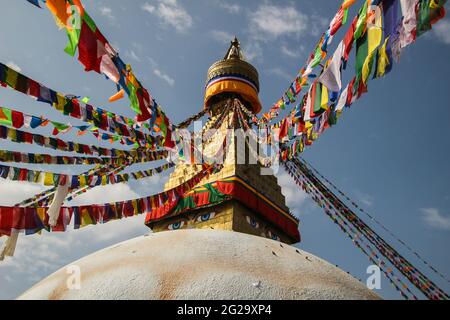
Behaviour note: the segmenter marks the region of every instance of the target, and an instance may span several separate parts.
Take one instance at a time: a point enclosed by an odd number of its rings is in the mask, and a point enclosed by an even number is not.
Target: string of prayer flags
[[[45,172],[36,170],[0,165],[0,177],[8,180],[15,181],[28,182],[42,184],[45,186],[56,186],[69,184],[70,188],[102,186],[112,184],[123,183],[132,180],[138,180],[159,174],[175,166],[174,163],[168,163],[156,168],[148,170],[134,172],[127,174],[114,174],[102,175],[98,173],[89,175],[76,175],[72,176],[64,174],[60,174],[51,172]]]
[[[406,299],[412,298],[417,300],[417,297],[413,294],[405,283],[401,279],[396,276],[390,268],[386,268],[386,262],[382,260],[380,256],[365,238],[359,236],[359,231],[355,230],[346,220],[342,218],[336,210],[332,206],[327,204],[323,197],[320,193],[296,167],[290,162],[284,164],[287,171],[301,189],[306,193],[311,196],[312,200],[321,208],[323,209],[326,214],[352,241],[368,258],[373,263],[379,266],[381,270],[400,294]]]
[[[56,22],[59,27],[65,29],[68,35],[69,41],[65,51],[73,57],[78,48],[78,61],[85,67],[85,71],[94,71],[104,75],[118,85],[129,97],[131,109],[137,114],[136,121],[143,122],[149,120],[154,123],[157,104],[148,91],[135,76],[130,65],[124,63],[115,50],[101,32],[93,20],[86,11],[80,0],[50,0],[46,2],[48,8],[54,16]],[[120,98],[122,94],[120,94],[111,99],[116,99]],[[169,130],[163,131],[163,134],[171,131]],[[163,138],[167,141],[166,137]]]
[[[59,215],[55,225],[52,228],[49,223],[48,207],[0,207],[0,236],[4,235],[10,236],[13,230],[22,231],[29,235],[34,234],[44,229],[50,232],[65,232],[68,226],[73,220],[76,229],[99,223],[106,223],[110,221],[152,212],[154,203],[159,203],[176,204],[176,201],[199,184],[201,180],[220,169],[222,165],[203,165],[201,171],[189,180],[173,189],[152,196],[120,202],[97,205],[66,207],[60,208]]]
[[[98,158],[82,157],[60,156],[54,156],[46,154],[23,153],[15,151],[0,150],[0,162],[8,162],[23,163],[34,164],[69,165],[90,165],[106,163],[106,162],[111,161],[111,163],[121,163],[127,161],[122,158]]]
[[[53,198],[54,194],[56,191],[56,187],[51,187],[53,188],[48,189],[43,192],[21,202],[15,205],[17,207],[24,207],[33,206],[37,207],[41,206],[46,208],[50,202]],[[125,169],[126,165],[96,165],[95,167],[83,173],[83,175],[91,175],[98,174],[103,175],[111,173],[117,173]],[[78,189],[75,189],[70,191],[72,192]]]
[[[72,201],[79,196],[87,192],[93,188],[95,187],[86,186],[84,187],[80,187],[76,189],[72,190],[70,196],[66,198],[67,203],[68,202]],[[119,167],[107,168],[111,170],[109,170],[105,171],[105,174],[117,174],[125,169],[126,166],[121,166]],[[49,203],[49,199],[44,199],[43,201],[39,201],[38,204],[40,206],[45,206]]]
[[[59,165],[86,165],[103,164],[120,165],[131,162],[134,163],[142,163],[166,159],[168,156],[168,151],[163,151],[153,152],[144,150],[137,152],[131,157],[89,157],[67,156],[55,156],[47,154],[29,153],[25,153],[14,151],[0,150],[0,161],[9,163],[13,162],[17,163],[36,164]]]
[[[306,164],[298,159],[294,158],[291,163],[293,164],[294,172],[301,175],[310,183],[311,187],[317,190],[320,198],[319,205],[325,209],[328,204],[329,208],[334,208],[336,213],[345,221],[355,229],[359,231],[362,237],[368,240],[369,243],[374,246],[379,254],[384,257],[404,276],[424,294],[427,298],[435,300],[439,299],[448,300],[450,297],[419,270],[416,268],[404,257],[390,245],[359,217],[324,184],[306,165]]]
[[[86,155],[95,155],[107,157],[132,157],[137,154],[136,150],[126,151],[128,150],[112,149],[108,149],[96,146],[92,146],[63,140],[57,138],[42,136],[44,135],[35,134],[0,125],[0,139],[4,139],[12,142],[19,143],[34,144],[55,150],[70,152],[74,152]]]
[[[312,75],[313,69],[321,63],[327,57],[327,47],[331,44],[333,37],[347,21],[348,10],[357,0],[344,0],[339,9],[331,21],[327,30],[322,36],[308,60],[305,66],[300,71],[298,75],[292,83],[281,99],[274,104],[269,112],[262,116],[263,121],[268,122],[277,117],[280,109],[284,109],[286,105],[297,102],[297,98],[303,87],[308,85],[307,78],[315,75]]]
[[[368,80],[372,78],[379,78],[392,70],[393,64],[401,54],[401,34],[402,22],[400,18],[400,5],[398,1],[390,0],[381,0],[377,2],[364,1],[363,6],[334,53],[332,58],[327,62],[318,78],[313,82],[301,101],[291,111],[289,115],[274,125],[260,124],[261,128],[284,128],[283,136],[285,143],[280,152],[280,157],[286,159],[293,156],[305,146],[309,146],[327,129],[336,124],[342,113],[344,107],[349,107],[364,93],[368,91]],[[428,6],[414,13],[428,15],[433,24],[443,16],[445,11],[443,6],[446,1],[432,1],[424,0]],[[342,83],[342,72],[346,69],[346,65],[353,47],[356,48],[355,75],[348,85],[343,88]],[[284,135],[287,130],[299,130],[293,140]],[[271,111],[271,116],[264,116],[267,122],[277,113]],[[314,52],[310,57],[310,63],[316,58]],[[296,144],[297,135],[301,135],[300,141]],[[418,1],[418,6],[423,6],[423,2]],[[285,99],[282,103],[288,103],[289,99]],[[423,20],[428,21],[427,17],[422,17]],[[307,72],[303,68],[302,75]],[[293,121],[287,121],[290,117]]]
[[[133,140],[133,144],[137,142],[153,149],[161,145],[162,138],[143,133],[139,124],[132,120],[123,116],[119,116],[111,112],[82,103],[76,97],[62,94],[41,84],[33,80],[0,62],[0,83],[44,103],[48,104],[58,111],[65,115],[81,120],[90,124],[89,128],[97,128],[113,134],[131,138]],[[34,124],[38,123],[39,119],[33,118]],[[131,140],[123,139],[127,145]],[[87,132],[88,128],[84,128],[83,132]]]
[[[418,10],[413,9],[415,1],[406,1],[385,0],[375,1],[365,1],[341,43],[343,47],[342,59],[343,63],[337,58],[341,53],[340,44],[333,55],[333,59],[329,61],[321,75],[319,81],[326,82],[331,74],[333,80],[341,78],[342,69],[345,69],[354,42],[357,48],[356,71],[357,76],[352,87],[351,98],[358,98],[367,91],[367,82],[373,71],[375,77],[381,77],[392,69],[393,60],[398,61],[402,48],[415,40],[415,33],[411,31],[417,29],[417,15],[424,14],[422,21],[432,21],[431,25],[435,23],[445,15],[444,1],[418,1]],[[320,55],[320,51],[326,47],[324,42],[327,37],[327,31],[310,57],[306,68],[302,69],[293,84],[298,83],[300,79],[305,82],[306,76],[310,76],[311,67],[317,64]],[[278,111],[296,99],[296,95],[291,94],[299,90],[292,91],[292,85],[283,98],[278,101],[268,114],[262,115],[265,122],[269,121],[278,115]],[[339,11],[330,25],[334,26],[339,25],[341,13]],[[333,83],[327,83],[327,88],[332,90],[340,88]],[[400,17],[400,5],[404,16],[403,25]],[[414,37],[408,36],[408,32],[412,33]],[[429,29],[425,26],[424,31]],[[403,40],[410,39],[410,41]]]

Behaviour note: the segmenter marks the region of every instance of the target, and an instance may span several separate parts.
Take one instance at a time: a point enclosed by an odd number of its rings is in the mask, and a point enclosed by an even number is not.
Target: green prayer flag
[[[417,37],[421,36],[423,34],[431,29],[430,10],[430,0],[423,0],[419,2],[419,3],[417,15]]]
[[[12,171],[14,172],[12,180],[14,181],[18,181],[20,176],[20,168],[9,168],[14,170]]]
[[[356,69],[356,74],[357,78],[361,79],[363,66],[366,59],[368,55],[368,38],[366,33],[363,37],[359,38],[356,42],[356,61],[355,65]]]
[[[363,7],[361,8],[359,13],[355,31],[354,35],[354,39],[357,40],[364,34],[367,24],[367,11],[368,5],[367,1],[365,1]]]
[[[312,62],[311,63],[311,67],[313,68],[320,64],[320,63],[322,59],[322,55],[321,44],[319,44],[316,49],[314,58]]]
[[[12,126],[12,111],[9,109],[0,107],[0,124],[10,126]]]
[[[314,109],[314,113],[317,113],[321,111],[321,106],[322,90],[322,86],[320,82],[317,82],[315,86],[315,94]]]
[[[64,50],[66,53],[73,57],[75,54],[78,47],[79,40],[81,32],[80,30],[74,29],[72,30],[67,30],[67,35],[69,39],[69,41],[65,49]]]
[[[84,13],[83,20],[89,27],[92,31],[93,32],[95,33],[97,29],[96,25],[92,18],[88,15],[86,11]]]
[[[70,125],[68,125],[56,122],[51,121],[52,125],[57,129],[59,130],[57,131],[64,131],[70,128]]]
[[[84,97],[80,100],[85,104],[88,104],[90,100],[90,97]],[[112,113],[111,112],[107,112],[107,115],[111,116]]]
[[[127,86],[130,92],[129,97],[131,105],[131,109],[136,113],[140,115],[141,113],[140,106],[139,108],[139,103],[137,95],[137,90],[135,86],[130,82]]]
[[[345,25],[347,23],[348,17],[348,11],[349,11],[347,8],[345,11],[344,9],[344,14],[343,18],[342,25]]]

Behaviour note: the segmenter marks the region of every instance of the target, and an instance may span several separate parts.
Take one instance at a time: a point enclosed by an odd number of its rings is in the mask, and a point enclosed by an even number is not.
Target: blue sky
[[[337,126],[325,132],[315,144],[303,154],[306,159],[445,274],[450,268],[450,258],[447,247],[450,243],[450,114],[449,106],[450,90],[448,79],[450,72],[450,18],[446,17],[432,31],[404,51],[400,62],[387,77],[369,83],[369,93],[344,113]],[[176,123],[201,110],[207,68],[223,56],[232,37],[238,35],[247,58],[259,69],[261,81],[261,99],[266,110],[279,98],[299,69],[338,8],[336,1],[268,1],[176,0],[85,1],[84,5],[102,31],[125,60],[132,65],[136,74]],[[94,73],[86,73],[78,62],[63,52],[66,42],[66,34],[58,30],[48,10],[40,10],[24,1],[0,0],[2,15],[0,22],[0,61],[20,68],[23,73],[61,92],[92,97],[91,104],[132,117],[125,101],[109,105],[106,100],[115,90],[113,83]],[[34,237],[21,237],[15,258],[0,264],[0,298],[13,298],[47,275],[68,263],[104,247],[148,232],[141,217],[61,234],[46,234]],[[283,172],[279,177],[290,208],[301,217],[302,248],[336,265],[365,281],[368,260],[308,198],[297,190]],[[129,199],[158,192],[165,177],[156,177],[143,181],[97,189],[79,198],[75,204]],[[51,108],[10,90],[0,89],[0,105],[36,115],[44,115],[61,122],[70,120]],[[0,185],[0,205],[11,205],[41,190],[40,186],[2,181]],[[49,152],[43,148],[17,145],[0,141],[0,149]],[[400,298],[384,278],[380,294],[385,298]],[[379,232],[426,273],[431,273],[388,236]],[[431,274],[431,278],[449,293],[449,284]],[[64,172],[82,172],[81,168],[73,167]],[[81,142],[94,143],[93,138],[83,137]],[[66,139],[76,139],[70,132]]]

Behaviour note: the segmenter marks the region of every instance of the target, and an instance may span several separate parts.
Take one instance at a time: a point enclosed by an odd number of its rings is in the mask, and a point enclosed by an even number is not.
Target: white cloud
[[[22,70],[15,62],[11,61],[9,61],[6,65],[12,69],[16,70],[17,72],[21,72]]]
[[[243,49],[244,56],[248,61],[252,62],[257,61],[261,62],[263,58],[263,51],[260,43],[256,41],[250,41],[248,45],[246,45]]]
[[[115,18],[115,17],[111,8],[109,7],[103,6],[99,8],[100,12],[100,14],[104,16],[110,20],[114,20]]]
[[[319,36],[324,32],[325,32],[328,26],[330,21],[327,18],[314,14],[310,16],[309,15],[309,20],[310,30],[309,34],[315,37]]]
[[[156,60],[151,57],[147,57],[148,62],[149,62],[151,67],[153,68],[157,68],[158,66],[158,62],[157,64]]]
[[[422,209],[421,209],[423,221],[429,226],[436,229],[447,230],[445,231],[450,231],[450,216],[448,215],[442,215],[438,209],[434,208],[424,208]]]
[[[142,7],[143,10],[149,13],[154,13],[156,9],[154,6],[149,4],[150,3],[145,3]]]
[[[236,14],[241,12],[241,6],[235,3],[229,3],[222,1],[219,2],[219,7],[223,8],[224,9],[229,13],[232,14]]]
[[[1,179],[0,180],[0,205],[7,206],[12,206],[22,201],[32,197],[37,194],[42,192],[48,188],[41,186],[43,185],[32,184],[25,182],[19,182]]]
[[[299,58],[304,49],[303,47],[299,47],[301,48],[298,50],[293,49],[289,48],[285,45],[282,45],[281,49],[280,49],[282,54],[288,57],[293,58]]]
[[[154,72],[155,75],[166,82],[171,86],[174,86],[175,82],[175,80],[168,75],[164,73],[158,69],[155,69]]]
[[[224,43],[228,43],[233,40],[233,35],[227,32],[218,30],[212,30],[209,34],[212,39],[218,41],[216,42]]]
[[[443,20],[438,22],[437,24],[433,26],[434,33],[438,40],[444,43],[445,44],[450,44],[450,21],[448,18],[447,20]]]
[[[256,11],[250,14],[250,29],[253,33],[253,37],[261,41],[265,41],[285,35],[298,35],[308,29],[308,16],[299,12],[293,5],[284,7],[266,3],[261,5],[260,5]]]
[[[374,202],[374,197],[368,194],[358,191],[356,191],[355,194],[357,198],[359,201],[367,206],[372,206]]]
[[[140,196],[130,188],[128,184],[120,183],[118,184],[102,186],[93,188],[88,192],[79,196],[67,205],[73,206],[95,204],[100,204],[113,202],[122,201],[139,198]]]
[[[175,28],[177,32],[181,33],[192,27],[193,23],[193,19],[189,14],[182,6],[178,4],[177,0],[156,0],[158,3],[154,6],[147,2],[142,6],[142,10],[157,16],[162,21],[164,25],[169,25]]]
[[[134,50],[130,50],[125,52],[126,56],[127,56],[134,60],[138,62],[141,62],[141,58],[138,56]]]
[[[291,176],[283,169],[277,175],[279,185],[282,187],[282,192],[286,199],[287,206],[291,209],[293,213],[297,216],[300,214],[302,208],[309,196],[300,188],[296,185]]]

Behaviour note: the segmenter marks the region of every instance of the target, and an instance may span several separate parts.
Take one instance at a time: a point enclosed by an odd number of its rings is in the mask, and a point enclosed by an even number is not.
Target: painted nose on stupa
[[[208,71],[204,104],[205,108],[210,108],[215,102],[228,96],[232,97],[236,95],[247,102],[254,114],[260,113],[262,107],[258,96],[259,92],[259,77],[257,69],[246,61],[240,47],[240,43],[235,36],[225,56],[222,60],[218,61],[211,66]]]

